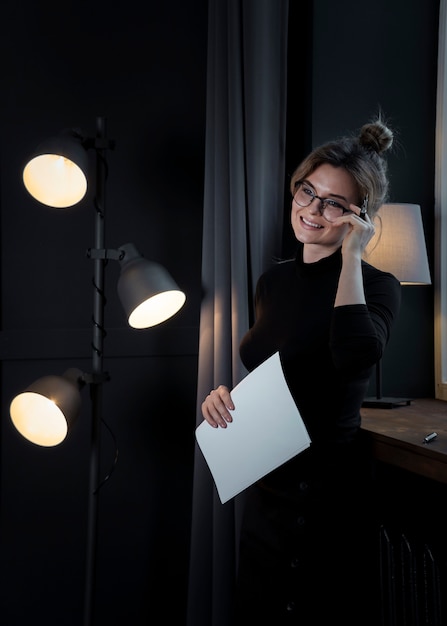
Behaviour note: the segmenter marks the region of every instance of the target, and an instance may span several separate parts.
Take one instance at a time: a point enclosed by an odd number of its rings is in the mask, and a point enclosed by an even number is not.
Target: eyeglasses
[[[316,199],[320,200],[320,204],[319,209],[320,213],[327,221],[332,222],[346,213],[351,213],[352,211],[338,201],[330,198],[322,198],[316,194],[312,188],[303,181],[298,181],[296,184],[296,189],[292,199],[300,206],[303,207],[307,207]],[[368,196],[366,196],[360,211],[360,217],[364,218],[367,210],[368,200]]]

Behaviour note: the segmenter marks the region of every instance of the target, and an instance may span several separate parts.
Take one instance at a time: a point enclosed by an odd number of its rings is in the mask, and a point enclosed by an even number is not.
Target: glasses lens
[[[327,221],[331,222],[342,216],[347,209],[338,202],[330,198],[322,199],[314,193],[316,192],[304,183],[300,182],[297,186],[294,196],[294,200],[300,207],[306,207],[310,205],[314,199],[318,200],[320,213]]]
[[[330,222],[334,221],[338,218],[342,216],[344,212],[344,208],[336,202],[329,200],[324,203],[322,214],[325,219]]]
[[[314,193],[309,187],[302,183],[298,183],[297,189],[296,189],[294,197],[295,202],[300,206],[305,207],[309,206],[314,198]]]

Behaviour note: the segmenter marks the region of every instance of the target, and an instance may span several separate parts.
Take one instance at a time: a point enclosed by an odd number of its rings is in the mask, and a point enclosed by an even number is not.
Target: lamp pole
[[[94,147],[96,158],[96,175],[94,195],[95,220],[94,225],[94,247],[87,250],[88,257],[94,261],[93,292],[93,306],[92,373],[82,373],[76,369],[76,385],[89,383],[91,406],[91,435],[89,455],[89,487],[87,507],[87,532],[85,565],[84,626],[92,626],[95,606],[98,526],[98,502],[100,485],[100,440],[102,416],[102,397],[103,383],[110,378],[103,370],[103,344],[106,333],[104,324],[105,294],[105,269],[108,259],[119,260],[122,265],[118,293],[127,314],[129,325],[138,328],[147,328],[165,321],[180,309],[186,298],[164,268],[155,263],[150,263],[141,258],[132,243],[125,244],[119,249],[105,250],[105,189],[107,174],[106,150],[114,147],[114,143],[106,138],[106,121],[104,117],[97,117],[95,137],[87,137],[75,130],[52,139],[38,148],[40,152],[29,161],[23,175],[26,188],[33,197],[43,204],[57,208],[71,206],[84,198],[87,187],[78,170],[84,174],[88,167],[87,149]],[[25,437],[40,445],[60,443],[60,433],[53,434],[53,424],[41,424],[41,403],[37,403],[37,414],[27,398],[23,403],[24,393],[16,397],[11,404],[11,416],[14,424]],[[70,394],[62,395],[57,405],[63,414],[67,408],[66,425],[70,425],[78,413],[77,399],[73,400],[71,388]],[[39,393],[34,394],[50,400],[54,406],[53,386],[59,389],[62,383],[52,380],[50,390],[38,380]],[[43,430],[36,435],[35,420],[31,430],[22,414],[34,413],[33,417]],[[75,181],[77,185],[60,185],[55,193],[52,183],[56,180]],[[64,157],[55,161],[46,158],[49,154]],[[65,393],[67,379],[63,388]],[[61,172],[61,160],[64,165]]]
[[[90,386],[91,408],[91,429],[87,534],[87,544],[85,586],[84,626],[89,626],[93,625],[94,601],[96,582],[96,562],[98,523],[98,497],[100,450],[100,428],[102,416],[102,384],[104,379],[103,366],[104,314],[105,301],[104,292],[105,259],[99,255],[95,255],[93,259],[94,267],[93,290],[93,321],[92,358],[92,380]],[[96,170],[94,246],[97,251],[104,251],[105,231],[105,192],[106,170],[105,150],[107,146],[106,139],[106,123],[104,117],[98,117],[96,124]]]

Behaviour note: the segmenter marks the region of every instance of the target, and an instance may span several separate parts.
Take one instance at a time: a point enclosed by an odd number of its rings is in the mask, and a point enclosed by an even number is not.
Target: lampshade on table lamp
[[[392,273],[403,285],[431,285],[431,280],[421,214],[421,210],[418,204],[383,204],[378,213],[381,219],[381,226],[366,248],[364,258],[367,262],[381,270]]]
[[[399,280],[402,285],[431,285],[431,280],[420,206],[415,204],[407,203],[383,204],[378,213],[381,221],[375,235],[369,243],[363,256],[364,260],[379,269],[391,273]],[[388,397],[382,397],[381,360],[376,365],[376,397],[367,397],[363,403],[363,407],[390,408],[411,404],[411,400],[406,398]]]

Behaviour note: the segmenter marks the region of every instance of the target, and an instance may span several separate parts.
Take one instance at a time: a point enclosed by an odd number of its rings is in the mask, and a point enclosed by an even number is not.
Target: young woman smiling
[[[256,321],[243,338],[240,347],[240,356],[249,372],[278,350],[285,376],[312,441],[311,447],[269,474],[247,490],[240,542],[235,624],[295,624],[303,626],[340,622],[345,626],[376,626],[380,621],[378,590],[373,581],[378,581],[378,530],[375,525],[370,458],[361,434],[361,408],[375,364],[381,358],[400,305],[400,283],[394,276],[376,269],[361,258],[375,230],[375,217],[388,195],[387,166],[382,154],[392,146],[393,133],[380,117],[362,127],[357,137],[345,137],[316,148],[297,168],[291,178],[291,223],[297,242],[296,258],[275,264],[258,279],[255,300]],[[228,387],[222,384],[205,398],[202,405],[203,418],[213,427],[227,428],[232,421],[233,401]]]

